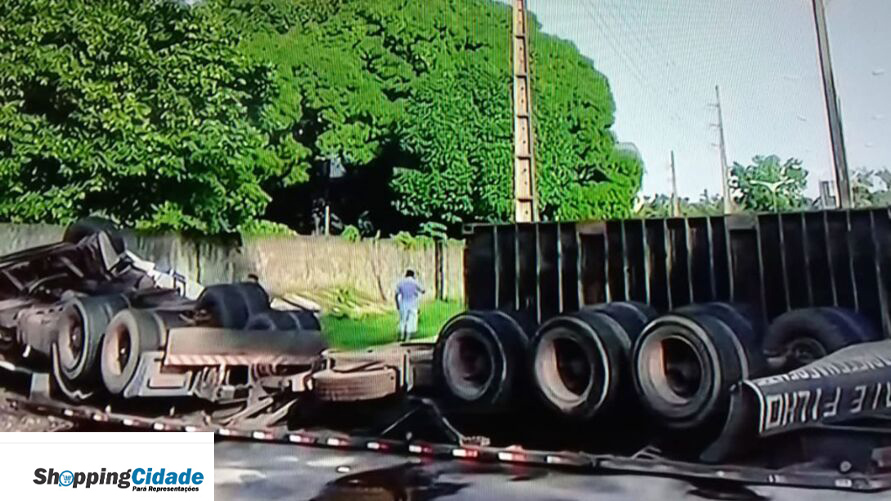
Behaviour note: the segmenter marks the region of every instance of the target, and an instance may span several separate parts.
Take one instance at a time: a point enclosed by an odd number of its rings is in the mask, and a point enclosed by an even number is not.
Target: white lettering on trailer
[[[832,402],[828,402],[824,405],[822,417],[825,418],[830,418],[836,416],[838,412],[838,407],[841,396],[841,388],[835,388],[835,397]]]
[[[802,423],[806,423],[808,420],[808,415],[809,404],[811,393],[809,390],[801,390],[796,393],[802,402],[801,406],[800,419]]]
[[[854,388],[854,390],[857,395],[851,405],[850,414],[858,414],[863,410],[863,406],[864,400],[866,396],[867,385],[859,385]]]
[[[822,399],[822,395],[823,393],[822,388],[818,388],[816,392],[816,398],[814,399],[814,403],[812,413],[812,420],[817,421],[819,417],[819,405]]]

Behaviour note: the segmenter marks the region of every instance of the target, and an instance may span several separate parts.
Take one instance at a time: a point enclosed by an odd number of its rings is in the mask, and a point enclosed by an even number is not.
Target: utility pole
[[[671,205],[671,213],[673,217],[678,217],[681,215],[680,210],[680,201],[678,193],[677,185],[674,150],[671,150],[671,161],[670,165],[671,179],[672,190]]]
[[[730,188],[730,176],[726,153],[726,147],[723,122],[722,110],[719,86],[715,85],[716,95],[716,101],[715,106],[717,110],[718,122],[714,125],[718,128],[719,138],[720,162],[721,166],[722,178],[723,205],[725,214],[735,212],[735,205],[732,199]]]
[[[851,208],[851,190],[842,128],[840,108],[836,91],[831,61],[824,0],[813,0],[813,5],[824,92],[827,110],[833,155],[835,176],[839,204],[841,208]]]
[[[514,139],[514,180],[515,222],[532,222],[538,219],[536,187],[536,175],[534,151],[534,138],[532,112],[528,33],[527,28],[527,14],[525,0],[514,0],[513,7],[512,57],[513,77]]]

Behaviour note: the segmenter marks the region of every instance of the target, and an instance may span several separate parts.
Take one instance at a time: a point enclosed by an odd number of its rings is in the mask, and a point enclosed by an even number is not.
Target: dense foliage
[[[723,214],[723,197],[703,192],[697,201],[686,197],[680,197],[678,202],[679,208],[679,216],[690,217],[713,216]],[[658,194],[653,196],[642,198],[635,212],[636,216],[642,218],[665,218],[672,217],[672,200],[669,195]]]
[[[852,199],[855,207],[884,207],[891,206],[891,171],[884,169],[875,170],[864,168],[859,168],[852,173],[851,178]]]
[[[294,154],[274,144],[252,121],[272,98],[272,68],[243,57],[236,48],[237,38],[210,9],[190,9],[171,2],[10,0],[0,3],[0,188],[0,218],[16,221],[66,222],[89,212],[104,212],[124,222],[214,232],[227,231],[260,215],[268,199],[258,182],[273,172],[286,173]]]
[[[731,172],[731,187],[736,201],[741,209],[758,212],[771,212],[803,209],[809,205],[809,200],[803,195],[807,185],[807,171],[803,168],[800,160],[792,158],[783,161],[776,155],[753,157],[751,164],[745,165],[734,163]]]
[[[75,1],[5,0],[0,9],[0,218],[17,221],[63,222],[98,210],[130,224],[211,232],[264,227],[263,218],[294,226],[314,216],[319,198],[331,203],[336,223],[355,225],[366,234],[377,228],[417,230],[424,221],[444,222],[454,229],[461,221],[509,219],[512,205],[510,38],[510,8],[493,0],[363,1],[327,0],[205,0],[188,7],[184,2],[129,0]],[[627,215],[643,174],[640,159],[617,150],[611,131],[614,107],[607,81],[571,44],[535,32],[532,38],[541,214],[562,219]],[[334,162],[346,169],[338,180],[328,179]]]

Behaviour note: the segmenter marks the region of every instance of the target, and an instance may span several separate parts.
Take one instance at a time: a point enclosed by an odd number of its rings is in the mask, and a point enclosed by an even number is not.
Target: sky
[[[715,85],[720,86],[728,161],[744,163],[760,153],[799,158],[809,173],[809,194],[816,195],[819,180],[833,180],[832,156],[818,56],[811,0],[528,0],[529,9],[541,23],[543,31],[573,42],[609,80],[617,107],[615,129],[619,141],[635,143],[646,166],[643,194],[670,193],[669,152],[675,151],[679,193],[696,199],[705,189],[714,194],[721,190],[720,158],[717,145]],[[891,0],[826,0],[832,60],[841,105],[849,167],[891,168],[891,28]]]

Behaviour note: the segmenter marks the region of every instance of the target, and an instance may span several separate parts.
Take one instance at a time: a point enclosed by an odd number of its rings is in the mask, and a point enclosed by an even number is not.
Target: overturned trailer
[[[544,407],[558,426],[574,434],[564,444],[586,444],[573,424],[592,424],[607,438],[623,433],[640,437],[642,418],[647,442],[658,448],[660,456],[708,464],[736,462],[773,468],[827,468],[831,471],[879,473],[888,467],[889,368],[888,295],[891,282],[891,217],[886,209],[691,218],[468,226],[465,274],[469,311],[452,320],[440,335],[434,359],[440,384],[456,412],[491,414],[510,409]],[[610,443],[601,436],[594,444]]]
[[[1,366],[32,371],[30,396],[16,401],[36,411],[136,428],[213,431],[224,437],[598,471],[615,471],[741,482],[871,491],[891,488],[891,432],[887,413],[891,404],[891,342],[887,341],[891,222],[887,209],[660,220],[477,226],[468,228],[465,267],[468,310],[445,324],[435,344],[411,343],[350,352],[326,350],[315,317],[299,310],[275,311],[257,284],[183,287],[181,279],[115,247],[107,231],[82,232],[65,243],[0,258],[5,276],[12,276],[0,313],[5,339],[12,339]],[[29,364],[15,353],[22,348],[43,352],[51,367]],[[67,375],[90,352],[88,378]],[[41,285],[47,270],[64,277],[54,289]],[[120,284],[123,269],[131,280],[110,290],[125,300],[106,301],[109,284]],[[84,331],[94,332],[94,351],[84,350]],[[72,255],[88,264],[71,269]],[[43,315],[40,322],[23,322],[32,315]]]

